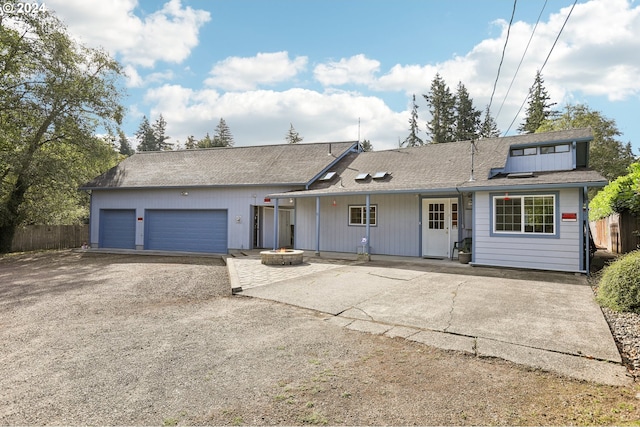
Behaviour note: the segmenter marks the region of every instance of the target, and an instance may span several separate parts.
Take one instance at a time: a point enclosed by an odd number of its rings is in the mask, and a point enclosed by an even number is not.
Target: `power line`
[[[516,8],[517,0],[514,0],[514,3],[511,18],[508,26],[507,33],[504,44],[501,58],[498,69],[496,78],[494,84],[493,89],[488,106],[488,111],[490,111],[491,106],[496,89],[500,74],[502,64],[503,64],[505,53],[509,38],[511,28],[515,13]]]
[[[508,88],[498,111],[496,115],[494,120],[498,121],[497,120],[505,103],[507,98],[514,83],[517,75],[522,64],[535,33],[545,8],[548,0],[545,0],[530,37],[521,58],[513,77]]]
[[[575,0],[554,42],[542,66],[539,70],[540,74],[546,65],[548,60],[556,45],[556,44],[560,37],[567,23],[578,0]],[[530,89],[520,107],[514,118],[508,128],[503,135],[506,135],[510,130],[525,104],[531,94],[531,89]]]

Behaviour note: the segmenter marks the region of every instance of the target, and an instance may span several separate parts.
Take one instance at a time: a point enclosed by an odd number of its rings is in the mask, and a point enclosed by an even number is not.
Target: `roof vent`
[[[356,176],[355,180],[359,181],[360,180],[365,180],[369,178],[370,176],[370,174],[368,173],[361,173]]]

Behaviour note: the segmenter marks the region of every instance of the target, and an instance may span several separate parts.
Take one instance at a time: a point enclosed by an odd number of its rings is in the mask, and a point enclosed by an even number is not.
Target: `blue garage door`
[[[135,249],[135,236],[136,214],[135,210],[118,210],[102,209],[100,213],[99,247],[104,248],[112,248]]]
[[[145,249],[154,250],[161,250],[218,253],[227,253],[227,210],[147,210],[145,217]]]

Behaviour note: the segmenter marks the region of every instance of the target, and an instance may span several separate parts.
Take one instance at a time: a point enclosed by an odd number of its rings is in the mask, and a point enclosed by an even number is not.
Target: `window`
[[[569,145],[567,144],[563,144],[561,145],[547,146],[543,146],[540,148],[541,152],[541,154],[547,154],[558,153],[569,152]]]
[[[452,223],[451,225],[453,229],[458,227],[458,204],[456,203],[452,203],[451,207]]]
[[[445,205],[442,203],[429,203],[428,208],[428,213],[429,217],[428,222],[428,229],[445,229]]]
[[[521,148],[511,149],[511,157],[513,157],[535,155],[537,154],[537,148],[535,147],[529,147],[525,148]]]
[[[349,206],[349,225],[366,225],[366,206],[362,205],[357,206]],[[370,214],[370,225],[374,226],[377,224],[376,211],[376,205],[371,205],[369,210]]]
[[[544,234],[555,234],[555,195],[524,196],[526,195],[510,196],[494,196],[494,232],[499,233],[521,233]]]

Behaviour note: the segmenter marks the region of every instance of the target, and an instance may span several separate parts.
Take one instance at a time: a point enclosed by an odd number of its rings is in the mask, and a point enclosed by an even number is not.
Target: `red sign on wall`
[[[562,213],[562,221],[577,221],[577,213]]]

